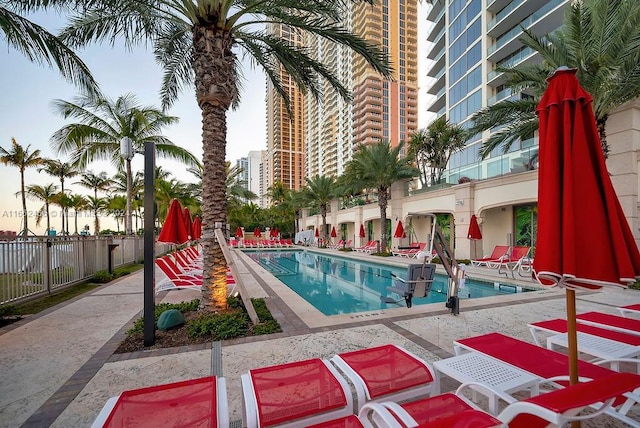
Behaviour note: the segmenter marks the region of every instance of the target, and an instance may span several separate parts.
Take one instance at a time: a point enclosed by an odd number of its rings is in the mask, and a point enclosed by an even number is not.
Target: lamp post
[[[129,137],[126,136],[121,139],[120,144],[121,154],[125,161],[126,175],[126,198],[125,221],[125,231],[126,235],[132,235],[132,180],[131,161],[134,155],[133,142]]]

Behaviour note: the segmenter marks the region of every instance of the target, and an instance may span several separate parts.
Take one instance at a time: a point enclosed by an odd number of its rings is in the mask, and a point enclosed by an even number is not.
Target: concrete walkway
[[[143,277],[140,271],[0,330],[0,427],[81,427],[90,425],[108,398],[125,390],[209,375],[213,369],[211,344],[185,348],[148,351],[130,354],[113,354],[133,320],[139,317],[143,303]],[[430,361],[452,356],[452,341],[459,338],[497,331],[531,341],[526,323],[565,316],[564,292],[551,290],[528,293],[526,299],[501,301],[478,299],[472,308],[463,308],[458,316],[450,315],[440,303],[427,313],[407,309],[393,316],[352,318],[351,322],[308,328],[268,285],[264,285],[263,294],[271,296],[270,307],[277,317],[284,316],[285,333],[222,342],[221,372],[227,380],[231,422],[241,420],[240,375],[253,368],[313,357],[330,357],[336,353],[386,343],[396,343]],[[604,292],[578,294],[578,312],[595,310],[616,314],[615,306],[640,302],[640,292],[633,290],[608,290]],[[165,297],[174,301],[195,299],[199,293],[191,291],[173,291]],[[602,416],[594,426],[622,427],[626,425]],[[257,271],[246,265],[247,272],[258,275],[254,282],[262,284]],[[453,388],[456,384],[444,382]]]

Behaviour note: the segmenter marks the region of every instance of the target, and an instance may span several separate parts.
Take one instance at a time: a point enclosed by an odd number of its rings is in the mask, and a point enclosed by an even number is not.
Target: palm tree
[[[90,196],[86,197],[86,208],[94,213],[94,234],[98,235],[100,231],[100,222],[99,217],[102,212],[107,208],[108,204],[106,198],[101,198]]]
[[[79,86],[89,93],[97,93],[98,87],[88,68],[76,54],[70,49],[57,37],[50,33],[46,29],[23,17],[22,14],[28,14],[38,9],[46,9],[50,7],[59,7],[73,3],[68,0],[62,1],[42,0],[40,1],[4,1],[0,6],[0,28],[4,34],[7,45],[23,53],[28,60],[42,65],[46,64],[51,68],[56,68],[65,79]]]
[[[74,209],[74,224],[75,228],[74,230],[74,234],[78,235],[78,214],[87,208],[87,201],[84,196],[75,194],[71,194],[73,195],[69,195],[70,201],[70,207]]]
[[[98,200],[98,191],[104,191],[108,190],[113,183],[112,179],[108,178],[107,173],[103,171],[97,175],[91,171],[88,171],[82,174],[82,179],[78,182],[74,183],[90,189],[94,191],[93,197]]]
[[[399,155],[402,145],[392,148],[389,142],[381,142],[370,145],[363,145],[358,148],[350,162],[346,165],[344,175],[358,188],[376,188],[378,195],[378,204],[380,209],[381,241],[380,248],[381,252],[386,252],[387,239],[386,212],[391,185],[398,180],[412,179],[418,175],[419,171],[411,165],[411,159],[407,157],[400,158]]]
[[[277,179],[267,190],[267,195],[270,200],[272,205],[278,205],[282,203],[286,200],[289,189],[285,187],[283,182]]]
[[[539,37],[524,29],[520,42],[539,53],[543,61],[539,64],[523,63],[511,68],[499,68],[508,79],[507,83],[514,93],[525,91],[527,95],[522,100],[500,102],[479,111],[471,117],[474,125],[469,131],[469,135],[495,128],[499,128],[482,146],[480,153],[484,159],[498,146],[506,153],[514,142],[532,137],[538,128],[538,119],[534,109],[547,86],[546,78],[561,65],[577,69],[577,77],[580,83],[593,97],[593,107],[604,152],[608,154],[606,139],[606,123],[610,113],[623,104],[640,96],[640,43],[640,3],[636,1],[618,0],[605,1],[597,0],[572,1],[566,12],[563,26],[553,33]]]
[[[107,199],[107,205],[106,207],[110,215],[114,217],[116,221],[117,231],[119,235],[120,232],[120,220],[123,220],[125,217],[126,202],[126,197],[121,195],[113,195]]]
[[[349,97],[348,90],[339,81],[328,66],[311,57],[310,52],[264,30],[263,26],[274,23],[351,48],[365,59],[374,71],[391,77],[387,56],[380,49],[344,28],[339,22],[349,1],[319,0],[164,0],[102,0],[94,3],[71,20],[71,24],[60,36],[72,46],[83,46],[94,40],[113,42],[123,36],[126,45],[144,42],[153,43],[157,60],[165,70],[161,94],[163,107],[169,107],[177,98],[182,89],[195,86],[196,98],[202,112],[204,161],[203,182],[203,259],[204,265],[203,304],[215,310],[226,309],[226,261],[212,231],[216,224],[227,224],[227,212],[225,192],[226,112],[239,103],[239,62],[234,49],[251,58],[264,69],[276,92],[284,98],[286,105],[291,109],[284,82],[293,81],[304,91],[318,98],[323,80],[345,98]],[[372,3],[374,0],[350,0],[355,3]],[[285,72],[292,80],[281,78]]]
[[[442,116],[433,121],[426,129],[418,131],[412,135],[408,145],[408,157],[414,159],[420,172],[420,180],[423,186],[432,185],[441,183],[443,174],[453,153],[464,148],[466,140],[466,134],[462,126],[450,124],[446,117]]]
[[[178,121],[177,117],[166,115],[158,109],[140,106],[133,95],[127,94],[114,101],[105,97],[82,96],[73,101],[55,100],[53,104],[56,111],[66,119],[72,118],[79,119],[78,123],[67,124],[52,135],[51,140],[52,147],[60,153],[70,153],[74,165],[83,168],[95,160],[111,160],[120,170],[124,169],[127,177],[127,205],[125,219],[126,234],[132,234],[131,214],[132,206],[132,184],[131,157],[123,158],[121,151],[121,141],[126,138],[132,142],[134,152],[141,152],[146,142],[154,142],[158,156],[179,160],[188,165],[199,165],[199,161],[187,150],[175,144],[160,134],[161,129]]]
[[[336,196],[335,191],[336,185],[336,181],[334,177],[320,176],[317,175],[307,180],[306,187],[302,191],[301,196],[308,206],[319,207],[322,218],[322,238],[324,242],[328,242],[326,222],[326,217],[329,205],[332,199]]]
[[[53,184],[49,184],[45,185],[29,185],[26,189],[26,195],[32,199],[44,202],[44,204],[38,211],[36,217],[36,225],[39,225],[43,215],[46,215],[46,230],[48,234],[51,229],[50,218],[50,204],[55,202],[58,191],[58,187]]]
[[[58,178],[61,185],[60,192],[64,194],[65,190],[64,184],[66,178],[72,178],[80,174],[80,172],[73,164],[54,159],[45,159],[42,166],[37,170],[46,172],[48,174]],[[62,223],[62,233],[68,233],[68,224],[65,230],[65,219],[68,214],[68,209],[63,208]]]
[[[25,148],[18,144],[15,138],[12,137],[12,149],[9,151],[0,146],[0,162],[5,165],[15,166],[19,169],[21,178],[21,188],[20,192],[22,200],[22,204],[23,208],[22,217],[24,221],[22,234],[25,240],[28,234],[28,214],[26,204],[25,184],[24,175],[26,168],[33,167],[40,165],[43,160],[40,156],[40,150],[37,149],[32,152],[29,152],[30,144]]]

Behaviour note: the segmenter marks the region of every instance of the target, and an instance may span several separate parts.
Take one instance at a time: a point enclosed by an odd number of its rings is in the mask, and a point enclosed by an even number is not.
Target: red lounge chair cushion
[[[640,320],[597,312],[589,312],[582,314],[576,316],[579,323],[582,320],[619,328],[632,331],[640,332]],[[640,306],[640,305],[630,305],[633,306]]]
[[[378,347],[370,348],[340,354],[340,356],[352,369],[358,373],[365,383],[372,399],[431,383],[434,379],[426,366],[421,362],[392,344]]]
[[[324,422],[306,427],[309,428],[363,428],[363,425],[355,415],[351,415],[346,417]]]
[[[275,366],[251,370],[250,374],[256,396],[260,423],[261,426],[270,426],[345,407],[348,403],[340,384],[321,359],[312,359]]]
[[[640,336],[628,334],[624,333],[597,327],[578,323],[576,327],[578,332],[589,334],[634,346],[640,346]],[[563,319],[556,319],[534,323],[532,325],[552,330],[561,333],[566,333],[568,330],[567,325],[567,321]]]
[[[104,427],[161,426],[217,427],[216,380],[214,376],[207,377],[169,384],[155,386],[123,392],[118,399],[114,408],[105,422]]]
[[[484,335],[458,340],[457,342],[474,350],[510,364],[544,379],[560,376],[568,376],[569,372],[568,356],[498,333],[490,333]],[[579,376],[595,379],[610,375],[615,372],[604,367],[597,366],[584,361],[578,361],[578,370]]]
[[[469,405],[453,393],[445,393],[440,395],[421,399],[407,403],[402,404],[402,408],[420,425],[429,426],[437,420],[452,417],[468,410],[473,410]]]
[[[487,428],[491,427],[502,426],[501,421],[487,413],[477,410],[465,410],[456,414],[433,421],[426,424],[419,425],[419,427],[432,428]]]

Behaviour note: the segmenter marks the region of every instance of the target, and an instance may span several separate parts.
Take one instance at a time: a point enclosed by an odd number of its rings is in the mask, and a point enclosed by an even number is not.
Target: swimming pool
[[[305,251],[246,251],[245,253],[309,303],[325,315],[346,314],[406,306],[404,300],[394,293],[386,289],[393,284],[392,274],[401,278],[406,278],[406,268],[356,261],[351,259]],[[475,298],[514,293],[518,291],[514,286],[504,285],[496,286],[492,283],[467,278],[459,293],[461,299]],[[436,274],[431,291],[426,298],[414,298],[413,305],[445,302],[447,296],[448,276]],[[383,298],[399,299],[397,304],[383,302]]]

